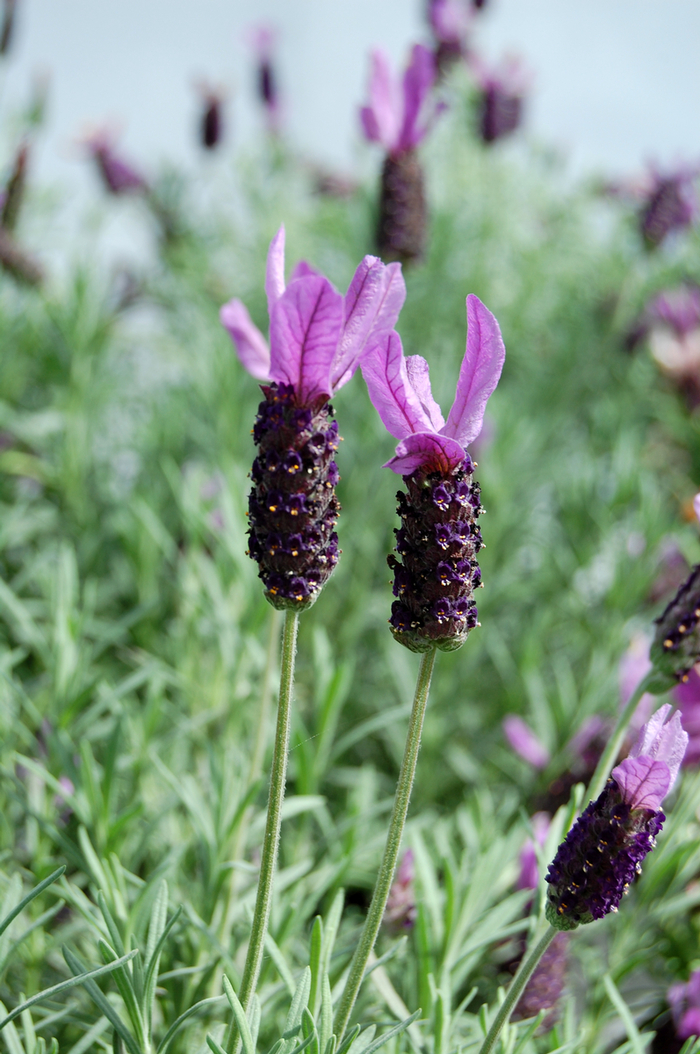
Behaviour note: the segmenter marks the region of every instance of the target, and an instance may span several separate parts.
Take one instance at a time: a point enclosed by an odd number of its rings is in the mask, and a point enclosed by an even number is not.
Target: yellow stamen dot
[[[667,649],[672,648],[673,646],[673,641],[670,639],[665,639],[663,643],[663,647]]]

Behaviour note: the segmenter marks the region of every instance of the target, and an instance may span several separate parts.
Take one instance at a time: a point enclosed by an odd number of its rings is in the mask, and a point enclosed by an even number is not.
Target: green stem
[[[396,866],[414,778],[424,718],[436,652],[434,647],[423,655],[418,676],[403,760],[398,780],[386,844],[370,906],[360,938],[351,962],[349,973],[335,1019],[335,1031],[340,1045],[347,1026],[382,921]]]
[[[540,960],[554,938],[559,931],[550,925],[544,935],[536,945],[528,957],[524,957],[510,985],[505,998],[490,1028],[480,1049],[479,1054],[490,1054],[504,1025],[508,1022],[513,1011],[526,985]]]
[[[600,758],[588,791],[589,800],[596,800],[602,791],[618,754],[633,715],[652,678],[653,671],[643,678],[634,691],[620,714],[613,732]]]
[[[259,977],[270,912],[273,878],[276,866],[280,834],[282,806],[285,792],[287,760],[291,720],[291,709],[298,624],[298,611],[286,610],[282,639],[280,688],[266,822],[256,900],[244,971],[238,996],[244,1010],[247,1011]],[[238,1044],[238,1029],[233,1018],[228,1027],[224,1048],[229,1054],[233,1054]]]
[[[247,794],[262,774],[264,757],[267,744],[267,737],[270,707],[272,696],[272,684],[277,652],[281,614],[280,610],[272,609],[269,626],[269,633],[253,749],[246,788]],[[227,947],[231,928],[231,917],[234,908],[241,872],[232,869],[224,918],[220,931],[222,944]],[[237,862],[244,850],[251,819],[254,812],[253,806],[248,806],[241,817],[230,853],[230,859]]]

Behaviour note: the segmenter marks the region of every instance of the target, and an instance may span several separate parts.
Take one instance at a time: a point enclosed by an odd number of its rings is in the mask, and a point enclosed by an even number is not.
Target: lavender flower
[[[700,762],[700,673],[696,665],[689,672],[684,682],[679,683],[673,690],[672,695],[680,713],[682,725],[689,737],[689,743],[683,761],[683,766],[697,766]]]
[[[252,434],[259,450],[251,472],[253,486],[249,501],[249,555],[258,562],[267,600],[277,608],[306,608],[314,602],[338,561],[339,551],[335,526],[340,508],[333,489],[340,478],[334,456],[340,438],[329,398],[351,378],[368,340],[394,325],[406,294],[399,264],[387,265],[368,255],[360,264],[344,298],[329,281],[304,262],[297,263],[288,286],[284,284],[284,230],[282,226],[270,245],[265,286],[270,318],[270,347],[239,300],[232,300],[221,309],[221,321],[233,339],[240,361],[254,377],[273,382],[261,385],[263,395]]]
[[[410,930],[415,923],[417,915],[414,886],[415,874],[413,851],[409,848],[405,852],[397,870],[388,898],[383,921],[386,926],[395,931],[403,931]]]
[[[427,133],[438,109],[430,103],[430,94],[436,79],[435,61],[431,52],[422,45],[415,45],[401,86],[395,81],[386,56],[380,51],[373,52],[369,90],[370,102],[359,111],[366,139],[382,144],[387,153],[382,172],[377,237],[378,251],[387,258],[408,261],[421,258],[424,251],[426,231],[426,210],[422,170],[416,154],[416,149]]]
[[[223,119],[222,114],[224,98],[222,92],[203,84],[198,87],[201,98],[201,109],[199,125],[199,136],[201,144],[206,150],[212,150],[218,146],[223,136]]]
[[[114,149],[114,135],[104,128],[97,130],[86,137],[83,141],[97,167],[107,191],[115,196],[131,193],[141,193],[148,190],[148,184],[144,177],[134,168],[117,154]]]
[[[408,493],[398,493],[398,511],[403,524],[396,532],[396,550],[403,562],[390,555],[388,563],[394,571],[394,601],[390,623],[395,638],[413,651],[426,651],[435,645],[445,651],[459,649],[478,620],[473,591],[481,584],[481,573],[475,558],[483,543],[476,520],[481,510],[479,483],[473,482],[473,463],[465,448],[480,432],[486,404],[500,377],[506,351],[497,321],[474,294],[467,297],[468,337],[454,401],[446,423],[431,393],[427,362],[418,355],[405,359],[398,333],[385,334],[369,349],[361,364],[371,399],[388,431],[400,440],[395,456],[385,465],[404,478]]]
[[[698,174],[698,167],[683,166],[665,175],[655,167],[651,168],[644,200],[639,213],[639,224],[641,233],[648,248],[653,249],[663,242],[671,232],[687,228],[696,220],[698,213],[698,199],[694,184]]]
[[[524,97],[531,79],[520,59],[507,55],[497,67],[489,68],[479,59],[475,57],[471,59],[471,67],[480,90],[478,124],[479,132],[485,143],[492,143],[514,132],[522,122]]]
[[[473,11],[464,0],[430,0],[428,10],[428,18],[435,42],[435,61],[438,72],[442,75],[449,66],[465,57],[467,53],[467,37],[473,21]]]
[[[559,930],[570,930],[617,910],[620,900],[641,870],[641,862],[655,845],[655,837],[662,828],[665,817],[660,807],[663,799],[674,786],[688,741],[677,713],[668,721],[672,707],[668,703],[658,710],[642,728],[637,741],[628,758],[614,768],[605,788],[597,800],[590,803],[561,844],[546,877],[549,886],[546,913],[550,924]]]
[[[504,733],[512,749],[536,769],[542,769],[546,767],[550,759],[549,752],[539,738],[519,716],[510,713],[503,720],[502,725]]]
[[[695,565],[686,580],[656,622],[657,628],[650,654],[653,666],[658,676],[658,685],[654,686],[657,691],[663,691],[687,679],[690,670],[700,659],[700,565]]]
[[[281,108],[276,75],[273,62],[274,47],[276,42],[276,33],[269,25],[258,26],[253,35],[253,45],[257,60],[257,94],[265,112],[269,131],[276,134],[280,131],[281,115]]]
[[[643,316],[644,333],[647,337],[651,353],[663,373],[682,386],[690,386],[700,393],[700,287],[686,285],[675,289],[661,293],[650,302]]]
[[[692,1036],[700,1036],[700,970],[696,970],[691,975],[688,982],[674,985],[668,990],[668,1001],[671,1009],[677,1037],[681,1040],[685,1040]]]
[[[0,218],[0,225],[7,231],[14,232],[17,225],[26,187],[29,150],[27,143],[22,143],[17,151],[11,172],[3,196]]]
[[[548,836],[551,823],[550,815],[545,812],[538,812],[531,817],[531,822],[534,839],[528,838],[520,854],[520,870],[516,885],[517,890],[528,889],[537,889],[539,882],[539,870],[536,846],[544,846]]]

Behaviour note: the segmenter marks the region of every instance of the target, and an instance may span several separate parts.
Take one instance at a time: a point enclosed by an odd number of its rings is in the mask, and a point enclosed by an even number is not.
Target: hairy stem
[[[276,866],[280,834],[282,805],[284,799],[288,750],[291,720],[291,709],[298,623],[298,611],[286,610],[282,639],[280,688],[266,821],[262,850],[260,871],[250,939],[238,998],[246,1011],[256,988],[260,971],[270,912],[273,878]],[[233,1054],[238,1044],[238,1030],[233,1018],[228,1027],[224,1048],[229,1054]]]
[[[387,840],[370,906],[360,938],[351,962],[349,974],[335,1019],[335,1033],[341,1042],[360,988],[368,961],[372,952],[383,917],[395,870],[407,813],[414,778],[424,718],[436,652],[434,647],[422,656],[401,769],[399,774]]]
[[[588,799],[596,800],[604,788],[606,781],[616,759],[625,736],[629,724],[640,700],[646,691],[652,676],[651,672],[643,678],[637,686],[620,714],[613,732],[600,758],[588,791]]]
[[[504,1025],[508,1023],[511,1015],[527,983],[544,953],[556,935],[559,931],[550,925],[544,935],[535,946],[529,956],[524,957],[509,987],[504,1000],[490,1028],[480,1049],[479,1054],[490,1054]]]

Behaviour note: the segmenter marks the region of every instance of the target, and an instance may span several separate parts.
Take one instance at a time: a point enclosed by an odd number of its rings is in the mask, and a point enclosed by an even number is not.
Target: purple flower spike
[[[314,602],[337,562],[340,553],[334,528],[340,507],[333,491],[340,477],[334,456],[338,446],[338,432],[329,398],[351,378],[368,341],[376,341],[376,333],[395,324],[405,293],[399,265],[385,266],[374,257],[365,257],[357,270],[347,295],[343,297],[325,277],[303,262],[295,266],[288,286],[285,281],[284,228],[280,228],[269,247],[265,283],[270,319],[270,346],[251,320],[245,307],[238,299],[223,305],[219,317],[232,338],[242,364],[256,378],[273,382],[262,386],[263,397],[252,433],[259,450],[251,474],[253,485],[249,500],[249,555],[258,562],[268,601],[278,608],[306,608]]]
[[[199,136],[201,145],[207,150],[214,150],[222,140],[224,131],[224,125],[222,113],[225,99],[225,94],[221,89],[212,87],[205,82],[201,82],[196,85],[201,101],[201,112],[199,124]]]
[[[481,92],[479,116],[479,132],[485,143],[492,143],[514,132],[521,125],[524,98],[530,83],[531,78],[520,59],[507,55],[497,67],[489,68],[479,59],[475,57],[471,60],[472,69]]]
[[[652,165],[647,184],[647,193],[639,214],[639,226],[646,245],[650,249],[656,248],[671,232],[685,229],[695,222],[699,212],[697,192],[694,185],[699,170],[697,166],[684,166],[666,175]]]
[[[274,134],[279,133],[281,120],[281,107],[273,58],[276,39],[276,32],[271,26],[263,25],[256,28],[252,34],[252,44],[257,62],[256,80],[258,97],[264,108],[267,120],[269,131]]]
[[[533,767],[537,769],[542,769],[546,767],[550,759],[548,750],[537,736],[518,715],[509,714],[504,718],[502,725],[505,736],[513,750]]]
[[[426,208],[422,170],[415,152],[442,107],[430,100],[437,73],[435,59],[432,53],[422,45],[416,45],[412,50],[410,62],[401,84],[394,78],[386,56],[380,51],[372,52],[369,90],[369,103],[360,110],[361,123],[366,138],[383,146],[387,154],[382,171],[377,238],[378,251],[385,258],[407,262],[421,258],[424,250],[426,231]]]
[[[388,431],[400,440],[394,458],[384,466],[403,476],[408,493],[398,492],[398,510],[403,525],[397,532],[396,550],[403,560],[402,565],[392,555],[388,561],[402,585],[394,590],[403,600],[390,621],[396,640],[415,651],[424,651],[433,646],[450,651],[462,646],[470,630],[478,624],[473,591],[482,584],[475,557],[483,543],[475,521],[481,511],[479,486],[473,479],[474,465],[464,446],[479,434],[487,400],[500,378],[505,352],[497,321],[475,296],[467,297],[469,333],[454,403],[446,423],[431,391],[428,364],[419,356],[404,358],[400,338],[396,332],[380,334],[362,358],[361,365],[371,399]]]
[[[670,705],[666,704],[657,711],[642,729],[630,756],[614,768],[605,788],[597,800],[589,804],[560,846],[546,878],[548,884],[547,918],[554,927],[561,930],[570,930],[616,910],[623,896],[641,870],[641,861],[656,844],[655,839],[666,817],[660,810],[663,799],[673,787],[688,741],[677,714],[669,721]]]
[[[107,129],[102,128],[90,134],[83,141],[96,165],[99,171],[106,189],[112,194],[117,195],[132,193],[145,192],[149,189],[146,179],[134,168],[114,152],[114,136]]]

